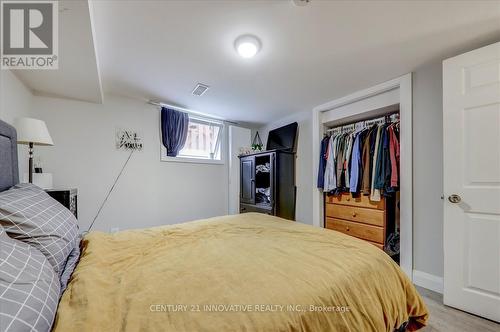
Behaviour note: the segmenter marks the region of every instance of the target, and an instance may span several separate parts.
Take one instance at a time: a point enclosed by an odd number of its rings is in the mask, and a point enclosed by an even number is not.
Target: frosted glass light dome
[[[244,58],[251,58],[255,56],[260,50],[260,42],[258,38],[254,36],[250,35],[244,35],[239,37],[238,37],[235,42],[235,48],[239,55]]]

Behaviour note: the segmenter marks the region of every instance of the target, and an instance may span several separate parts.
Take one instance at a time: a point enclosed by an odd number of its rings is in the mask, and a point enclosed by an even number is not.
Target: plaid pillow
[[[70,278],[79,260],[80,256],[80,249],[79,245],[76,245],[70,253],[66,262],[65,267],[63,271],[60,276],[61,296],[62,294],[66,288]]]
[[[34,185],[28,184],[19,184],[6,191],[0,193],[0,224],[11,238],[30,244],[44,254],[52,265],[59,277],[63,272],[68,256],[74,247],[78,245],[79,238],[77,222],[72,213],[62,205],[51,197],[43,190]]]
[[[59,280],[51,265],[43,254],[36,249],[25,243],[9,238],[4,230],[0,225],[0,331],[50,331],[58,305],[60,290]]]

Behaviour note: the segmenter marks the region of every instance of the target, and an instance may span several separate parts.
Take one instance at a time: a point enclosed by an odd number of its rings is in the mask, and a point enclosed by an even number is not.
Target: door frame
[[[376,116],[391,111],[395,105],[399,106],[401,131],[400,136],[400,233],[401,240],[400,245],[400,266],[409,278],[413,281],[413,191],[412,146],[412,72],[402,76],[315,107],[312,111],[312,148],[315,153],[320,150],[320,144],[327,124],[341,124],[358,120],[372,116]],[[323,227],[324,211],[323,193],[316,188],[317,176],[319,161],[315,154],[313,160],[313,226]]]

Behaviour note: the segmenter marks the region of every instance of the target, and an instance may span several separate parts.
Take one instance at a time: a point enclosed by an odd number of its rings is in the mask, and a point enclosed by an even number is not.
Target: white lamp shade
[[[44,121],[32,118],[17,118],[15,121],[15,127],[17,131],[17,142],[20,144],[27,144],[32,143],[35,145],[54,145],[46,125]]]

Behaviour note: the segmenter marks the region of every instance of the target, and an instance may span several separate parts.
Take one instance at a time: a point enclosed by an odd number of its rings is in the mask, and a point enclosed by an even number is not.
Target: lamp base
[[[33,183],[33,144],[31,141],[29,144],[29,150],[28,148],[29,156],[29,168],[28,172],[29,178],[29,183]]]
[[[32,175],[33,177],[32,181],[33,180],[32,184],[33,184],[43,189],[53,189],[53,177],[52,173],[33,173]],[[22,182],[25,183],[29,181],[28,178],[28,173],[24,173],[23,176]]]

